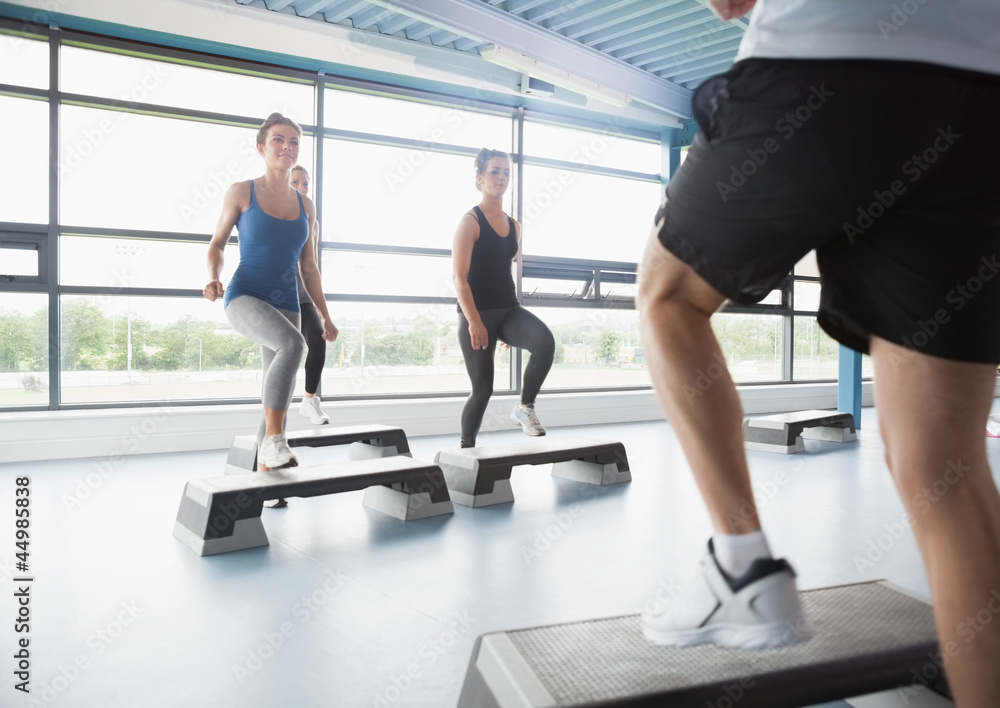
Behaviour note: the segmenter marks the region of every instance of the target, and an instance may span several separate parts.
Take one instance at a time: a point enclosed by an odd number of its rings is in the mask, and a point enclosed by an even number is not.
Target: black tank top
[[[518,252],[518,245],[514,220],[508,216],[509,231],[506,237],[499,237],[480,208],[476,206],[473,210],[479,225],[479,236],[474,245],[471,256],[468,280],[477,311],[512,307],[518,304],[515,287],[511,271],[511,264]]]

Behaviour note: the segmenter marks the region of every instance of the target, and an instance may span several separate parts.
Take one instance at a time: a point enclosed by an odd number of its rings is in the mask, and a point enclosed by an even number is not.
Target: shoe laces
[[[521,410],[523,414],[527,417],[530,423],[535,426],[541,426],[540,422],[533,408],[525,406],[521,406]]]

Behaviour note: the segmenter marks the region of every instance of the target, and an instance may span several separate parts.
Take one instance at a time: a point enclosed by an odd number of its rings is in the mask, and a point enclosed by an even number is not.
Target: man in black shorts
[[[872,0],[759,0],[733,69],[700,85],[693,98],[693,113],[701,128],[682,167],[671,180],[640,269],[639,305],[648,365],[659,399],[681,442],[716,529],[694,582],[664,610],[643,616],[644,634],[659,644],[685,645],[713,641],[734,647],[771,647],[809,637],[790,565],[772,557],[756,513],[743,445],[741,404],[709,320],[725,301],[754,304],[767,295],[808,251],[815,250],[823,284],[818,320],[832,338],[873,358],[880,429],[890,470],[911,520],[928,573],[942,653],[958,706],[1000,706],[1000,616],[981,618],[1000,614],[1000,498],[988,464],[983,432],[994,394],[1000,350],[1000,49],[997,45],[1000,5],[993,0],[888,2]],[[754,1],[710,0],[723,20],[745,13]],[[694,381],[711,367],[722,373],[707,389]],[[948,492],[929,501],[925,491],[943,482]]]

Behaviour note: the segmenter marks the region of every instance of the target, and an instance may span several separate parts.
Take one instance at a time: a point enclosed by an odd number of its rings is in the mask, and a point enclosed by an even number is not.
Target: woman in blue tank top
[[[297,163],[301,130],[295,122],[275,112],[264,121],[257,135],[257,149],[265,161],[265,174],[251,181],[233,184],[226,193],[221,214],[208,253],[210,280],[202,292],[211,302],[223,296],[227,318],[238,333],[260,343],[263,368],[262,414],[257,437],[259,454],[258,469],[265,470],[297,465],[284,436],[286,412],[290,405],[295,378],[306,345],[299,331],[299,300],[295,276],[300,273],[307,292],[323,320],[323,338],[332,342],[339,332],[329,316],[316,259],[315,207],[310,199],[299,194],[290,184],[291,170]],[[224,249],[235,227],[239,235],[240,263],[225,289],[220,280],[224,259]]]
[[[542,321],[519,304],[510,267],[519,250],[520,225],[503,211],[503,198],[510,180],[510,160],[505,152],[483,149],[477,155],[475,165],[476,188],[483,193],[481,202],[462,217],[453,241],[453,275],[458,299],[459,317],[458,337],[472,385],[472,392],[464,407],[461,422],[461,447],[474,447],[485,411],[493,391],[495,346],[498,339],[512,346],[526,349],[532,353],[524,372],[521,400],[515,405],[510,417],[527,435],[540,436],[546,433],[534,410],[535,399],[553,362],[555,348],[553,334]]]

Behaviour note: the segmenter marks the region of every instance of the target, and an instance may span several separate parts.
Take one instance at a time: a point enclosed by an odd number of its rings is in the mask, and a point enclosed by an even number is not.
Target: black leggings
[[[300,302],[301,318],[301,332],[306,341],[307,353],[305,360],[305,391],[310,394],[315,394],[318,388],[325,363],[327,342],[323,337],[323,325],[316,309],[312,302]]]
[[[458,337],[472,385],[472,392],[464,407],[461,421],[463,446],[474,446],[485,411],[493,392],[494,376],[494,354],[498,338],[510,346],[528,350],[531,354],[523,375],[521,402],[525,404],[533,404],[553,362],[555,345],[552,333],[540,319],[521,306],[517,305],[510,308],[482,310],[479,314],[488,334],[488,346],[482,350],[472,348],[468,321],[463,313],[459,313]]]

